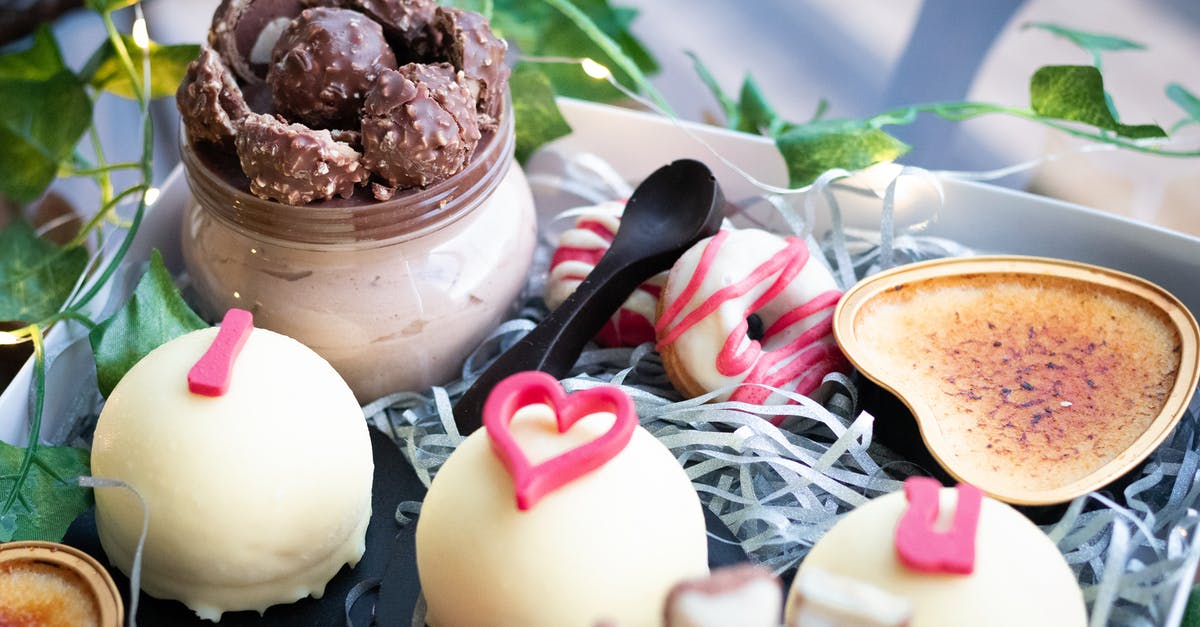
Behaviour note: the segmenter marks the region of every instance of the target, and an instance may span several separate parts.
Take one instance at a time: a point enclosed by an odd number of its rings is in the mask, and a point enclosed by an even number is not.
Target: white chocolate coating
[[[512,479],[492,450],[484,428],[476,431],[457,448],[435,477],[422,507],[416,532],[418,570],[428,610],[427,623],[439,627],[463,625],[590,627],[604,621],[624,627],[662,624],[664,602],[671,587],[679,581],[707,574],[707,545],[705,525],[698,496],[680,465],[665,447],[641,427],[637,427],[629,444],[604,466],[544,496],[530,511],[517,510]],[[613,424],[612,413],[586,416],[564,434],[558,434],[552,412],[544,406],[530,406],[517,413],[510,428],[517,443],[534,464],[598,436]]]
[[[913,602],[913,616],[909,627],[1003,627],[1017,625],[1026,626],[1069,627],[1086,625],[1087,620],[1083,597],[1073,573],[1049,537],[1014,508],[990,498],[983,498],[976,538],[976,558],[974,572],[969,575],[923,574],[906,569],[897,559],[894,544],[896,526],[907,505],[903,490],[874,499],[850,512],[819,540],[799,567],[797,582],[806,571],[816,568],[837,575],[851,577]],[[952,517],[958,493],[950,487],[941,491],[938,528]],[[788,625],[794,624],[795,583],[787,611]]]
[[[181,600],[204,619],[218,620],[223,611],[257,610],[323,593],[326,583],[346,564],[356,564],[365,550],[365,533],[371,512],[372,454],[367,427],[353,393],[328,363],[294,339],[262,329],[254,329],[234,364],[231,387],[224,396],[208,397],[189,393],[186,373],[214,341],[216,327],[187,334],[152,351],[126,374],[109,398],[97,425],[91,459],[92,475],[126,481],[144,498],[149,511],[149,529],[142,566],[142,588],[151,596]],[[126,490],[108,488],[95,490],[99,537],[109,559],[128,575],[144,517],[136,498]]]
[[[745,322],[748,313],[757,313],[766,330],[777,320],[824,294],[839,291],[836,282],[828,268],[814,256],[810,256],[797,275],[772,299],[756,310],[750,307],[772,287],[780,273],[774,271],[743,294],[722,303],[668,344],[686,371],[683,378],[693,381],[707,392],[746,382],[754,366],[732,373],[722,373],[718,367],[718,359],[727,340],[738,325]],[[682,298],[688,285],[699,272],[701,276],[699,287],[674,318],[659,321],[659,340],[721,289],[747,280],[759,267],[788,247],[788,241],[774,234],[756,229],[729,230],[707,273],[701,266],[702,257],[712,237],[702,240],[688,250],[673,266],[661,297],[664,317],[673,303]],[[830,330],[800,351],[783,357],[770,371],[789,368],[794,360],[807,360],[816,352],[827,346],[835,356],[832,361],[816,360],[803,368],[797,376],[775,387],[794,389],[800,376],[812,375],[819,379],[833,369],[848,371],[848,365],[841,356]],[[805,332],[820,324],[829,325],[836,299],[829,307],[821,308],[760,343],[763,356],[774,351],[782,351]],[[726,391],[716,400],[728,400],[739,393],[761,394],[748,385],[733,392]],[[786,403],[787,399],[775,394],[765,395],[762,404]],[[753,340],[743,337],[735,352],[745,352]]]

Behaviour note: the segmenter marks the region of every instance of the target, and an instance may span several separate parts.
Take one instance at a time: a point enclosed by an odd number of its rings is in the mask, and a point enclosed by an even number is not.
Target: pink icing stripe
[[[726,338],[716,358],[716,371],[725,376],[733,376],[748,371],[741,385],[731,394],[731,399],[761,404],[769,398],[771,392],[753,383],[781,389],[794,381],[794,391],[807,395],[819,386],[827,372],[848,367],[848,362],[833,341],[823,341],[832,333],[832,312],[842,293],[837,290],[826,291],[779,317],[764,333],[764,340],[777,336],[792,326],[823,312],[830,312],[784,346],[764,353],[761,341],[747,340],[748,324],[744,318],[772,301],[798,276],[810,258],[807,246],[799,238],[788,238],[787,245],[740,280],[716,291],[677,324],[671,324],[693,297],[712,268],[724,239],[714,238],[707,245],[687,286],[664,313],[656,327],[660,335],[659,347],[670,344],[725,303],[746,294],[765,281],[772,280],[768,289],[747,306],[742,318]]]
[[[553,276],[548,287],[558,290],[560,286],[569,291],[584,280],[606,254],[615,235],[607,221],[592,215],[586,215],[579,218],[571,230],[575,232],[589,232],[602,239],[577,246],[561,245],[553,252],[550,264],[551,271],[561,273]],[[603,326],[596,336],[596,341],[603,346],[636,346],[642,343],[655,341],[653,317],[632,309],[628,298]],[[642,284],[634,292],[640,291],[656,302],[661,291],[661,286]],[[571,267],[560,266],[571,261]]]
[[[728,238],[729,232],[722,229],[708,241],[695,270],[688,283],[680,294],[663,312],[655,326],[656,333],[661,334],[692,298],[699,289],[705,277],[710,270],[715,257],[724,241]],[[675,340],[675,339],[659,341],[659,348]]]
[[[792,359],[782,366],[775,367],[783,359],[772,359],[770,363],[760,367],[745,380],[783,388],[789,381],[798,381],[796,388],[798,391],[802,382],[807,389],[803,393],[810,391],[815,385],[807,381],[799,381],[802,375],[812,375],[814,366],[828,361],[838,349],[831,342],[807,346]]]
[[[792,391],[798,394],[807,396],[819,387],[823,380],[826,373],[837,370],[845,363],[843,359],[833,355],[831,358],[814,364],[811,370],[798,380]],[[741,384],[730,396],[730,401],[743,402],[760,405],[766,404],[773,392],[759,385],[771,385],[776,388],[785,389],[783,385],[786,381],[778,385],[773,385],[768,382],[762,382],[756,385]],[[784,420],[785,416],[770,417],[770,421],[777,426]],[[794,404],[789,400],[788,404]]]
[[[597,337],[607,346],[637,346],[643,343],[654,341],[655,335],[652,323],[643,315],[627,309],[621,309],[608,320]]]
[[[591,267],[595,266],[606,250],[602,249],[560,248],[555,251],[551,261],[551,268],[557,267],[560,264],[567,261],[575,261],[584,263]]]
[[[589,264],[594,267],[607,250],[608,246],[614,238],[614,234],[607,226],[600,222],[584,218],[576,224],[575,229],[590,231],[603,239],[607,245],[593,248],[582,247],[560,246],[555,250],[550,264],[552,268],[565,261],[578,261]]]
[[[767,383],[765,378],[774,366],[792,355],[799,355],[788,364],[802,363],[801,351],[827,336],[832,330],[832,315],[805,331],[793,341],[784,346],[763,354],[760,342],[752,342],[751,350],[744,352],[749,359],[743,358],[733,362],[723,349],[718,355],[718,371],[727,376],[732,376],[754,367],[744,380],[753,383]],[[727,366],[742,365],[741,369],[724,371],[720,370],[723,362]],[[777,386],[788,381],[791,376],[770,384]],[[736,332],[729,339],[735,339]],[[779,378],[772,376],[773,381]]]
[[[802,269],[809,257],[806,248],[801,240],[791,240],[787,248],[780,251],[777,255],[786,257],[787,263],[770,289],[748,307],[742,316],[742,320],[731,332],[717,357],[716,366],[719,373],[726,376],[732,376],[744,371],[758,361],[762,354],[761,341],[753,340],[747,341],[748,324],[745,319],[750,314],[775,299],[781,291],[785,289]],[[807,304],[800,308],[787,313],[781,318],[796,321],[805,319],[807,315],[795,316],[796,312],[807,310]],[[770,327],[772,333],[784,330],[777,322]],[[801,255],[792,249],[797,246],[804,248]],[[790,352],[792,343],[778,351]],[[772,335],[764,333],[763,341],[769,339]],[[744,345],[746,349],[739,353],[738,349]]]
[[[835,344],[823,342],[807,348],[784,366],[774,371],[770,369],[782,359],[774,358],[779,352],[768,353],[764,358],[744,380],[742,384],[759,384],[757,385],[741,385],[731,396],[731,400],[741,400],[764,404],[771,394],[770,390],[757,386],[762,385],[783,389],[790,381],[797,380],[792,390],[804,396],[816,389],[824,378],[825,373],[836,368],[844,363],[844,358]]]
[[[589,231],[594,233],[610,243],[615,238],[615,233],[609,229],[607,225],[594,219],[584,218],[577,222],[575,228]]]
[[[788,273],[788,266],[792,256],[786,253],[793,248],[789,247],[781,251],[753,270],[750,275],[739,281],[718,290],[686,316],[659,341],[659,347],[672,343],[681,335],[715,311],[724,303],[744,295],[769,277],[780,272],[793,275],[800,270]],[[786,283],[776,282],[747,310],[747,314],[773,298],[786,287]],[[696,275],[707,274],[708,269],[698,264]],[[686,302],[691,300],[682,293],[676,302]]]
[[[835,308],[841,296],[841,292],[837,290],[830,290],[817,296],[797,309],[788,312],[773,323],[763,334],[763,341],[767,340],[782,332],[797,322],[805,319],[819,311]]]

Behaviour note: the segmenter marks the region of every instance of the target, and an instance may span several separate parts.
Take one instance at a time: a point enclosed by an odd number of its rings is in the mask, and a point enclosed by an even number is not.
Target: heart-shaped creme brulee
[[[1063,502],[1106,485],[1138,464],[1166,437],[1186,409],[1200,376],[1196,357],[1200,333],[1193,315],[1172,294],[1142,279],[1100,267],[1053,259],[1011,256],[945,259],[902,266],[865,279],[845,294],[835,314],[834,335],[848,358],[864,375],[898,396],[912,411],[928,449],[954,478],[978,487],[994,497],[1014,504],[1043,505]]]

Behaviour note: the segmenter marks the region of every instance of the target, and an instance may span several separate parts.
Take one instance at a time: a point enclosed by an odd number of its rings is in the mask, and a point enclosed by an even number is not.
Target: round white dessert
[[[325,360],[294,339],[263,329],[253,329],[234,365],[229,390],[223,396],[211,397],[190,393],[186,373],[214,342],[216,327],[189,333],[152,351],[127,373],[111,394],[97,423],[91,460],[92,475],[127,482],[144,500],[150,516],[142,566],[141,588],[154,597],[180,600],[204,619],[217,620],[224,611],[257,610],[323,593],[326,583],[346,564],[356,564],[363,554],[371,508],[372,454],[367,426],[352,391]],[[143,525],[143,513],[136,497],[124,489],[97,489],[96,496],[98,536],[110,560],[128,575]]]
[[[908,504],[903,490],[874,499],[848,513],[816,543],[800,565],[799,574],[813,569],[853,579],[876,587],[913,604],[910,627],[1001,627],[1013,625],[1059,627],[1084,626],[1087,622],[1086,611],[1078,582],[1060,552],[1046,534],[1013,507],[985,496],[982,501],[976,537],[974,572],[968,575],[920,573],[906,568],[896,557],[895,538],[896,527]],[[948,528],[958,498],[955,488],[941,489],[939,516],[935,529]],[[788,625],[793,623],[797,596],[794,582],[787,609]]]
[[[665,600],[674,583],[707,574],[707,538],[699,497],[678,462],[663,445],[639,425],[627,447],[601,467],[547,494],[526,512],[517,508],[512,478],[492,450],[485,429],[479,429],[459,445],[434,478],[423,505],[416,530],[418,572],[428,609],[427,623],[440,627],[458,625],[587,626],[605,622],[624,626],[661,625]],[[613,425],[613,414],[597,413],[582,419],[565,433],[559,435],[553,414],[545,405],[525,407],[512,418],[511,433],[533,465],[597,437]]]

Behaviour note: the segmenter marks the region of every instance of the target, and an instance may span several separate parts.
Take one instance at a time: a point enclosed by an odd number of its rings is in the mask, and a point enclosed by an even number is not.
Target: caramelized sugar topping
[[[82,627],[98,625],[98,609],[88,589],[75,573],[55,565],[31,560],[0,563],[0,625],[19,627],[29,626],[48,627]]]
[[[1112,288],[1056,277],[1015,274],[979,274],[938,278],[902,285],[871,299],[854,324],[865,355],[906,398],[919,397],[930,407],[949,450],[937,452],[965,478],[986,485],[1004,485],[1020,490],[1050,490],[1082,478],[1122,453],[1160,414],[1180,366],[1180,337],[1165,312],[1133,295]]]

